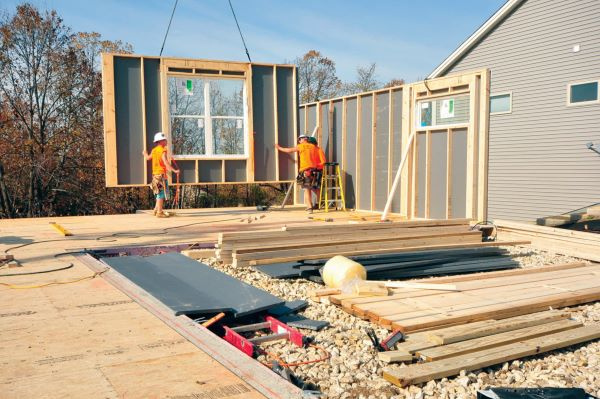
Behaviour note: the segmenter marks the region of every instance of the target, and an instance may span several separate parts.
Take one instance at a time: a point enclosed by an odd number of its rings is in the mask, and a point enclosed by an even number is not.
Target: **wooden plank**
[[[103,108],[104,130],[104,144],[105,172],[106,186],[113,187],[118,184],[117,173],[117,150],[115,100],[114,73],[114,58],[113,54],[101,53],[102,67],[102,92]]]
[[[331,245],[324,245],[320,246],[312,245],[308,245],[290,246],[290,249],[275,247],[264,247],[236,250],[233,257],[240,260],[246,260],[261,259],[265,257],[291,256],[296,255],[301,256],[307,252],[316,253],[329,253],[339,251],[354,251],[363,249],[368,250],[382,248],[392,248],[396,247],[401,248],[412,244],[419,245],[435,244],[436,240],[445,241],[453,243],[476,243],[480,242],[480,238],[477,232],[453,233],[435,233],[434,232],[420,234],[401,236],[397,238],[369,240],[360,239],[360,237],[352,241],[345,243],[336,242]],[[310,248],[310,251],[305,250],[307,246]]]
[[[355,209],[361,209],[362,204],[360,202],[361,174],[360,169],[362,160],[360,156],[361,143],[362,135],[362,128],[361,123],[362,117],[362,98],[359,94],[357,97],[357,111],[356,134],[356,181],[355,185],[356,189],[355,202]]]
[[[411,185],[408,177],[412,175],[414,156],[413,159],[408,158],[408,166],[401,172],[400,203],[400,214],[409,218],[414,214],[412,206],[413,203],[412,194],[415,190],[410,190]],[[401,135],[401,155],[405,151],[411,133],[413,128],[412,121],[412,117],[411,96],[412,90],[411,86],[408,86],[403,89],[402,98],[402,112]],[[414,149],[411,153],[414,154]],[[416,147],[414,144],[413,149]]]
[[[144,57],[141,57],[140,65],[141,87],[141,96],[142,102],[141,106],[142,112],[142,128],[143,148],[146,149],[147,143],[147,138],[146,115],[146,95],[145,84],[144,61]],[[144,181],[148,184],[148,163],[145,158],[143,161],[143,171]]]
[[[433,245],[430,243],[425,244],[421,243],[406,247],[397,247],[373,249],[352,250],[340,252],[341,251],[334,251],[321,254],[304,254],[300,257],[296,255],[277,258],[261,259],[247,262],[247,265],[255,265],[293,261],[300,259],[318,259],[329,256],[340,255],[350,256],[353,255],[365,255],[383,253],[393,253],[410,252],[422,250],[450,249],[461,248],[471,248],[493,246],[518,245],[528,242],[523,241],[511,242],[468,243],[443,243],[444,239],[438,239],[437,244]],[[240,266],[243,264],[238,262],[237,265]]]
[[[592,325],[547,335],[489,349],[450,358],[435,362],[418,364],[395,370],[385,369],[383,375],[385,379],[399,386],[405,386],[458,374],[462,370],[471,371],[507,361],[537,354],[600,338],[600,326]]]
[[[478,155],[479,159],[478,192],[478,200],[477,212],[478,220],[488,220],[488,160],[489,156],[488,152],[489,144],[489,106],[490,84],[490,72],[487,68],[481,75],[479,107],[479,146]]]
[[[447,133],[447,142],[446,177],[447,184],[446,187],[446,218],[450,219],[452,216],[452,170],[453,154],[452,150],[453,146],[453,130],[448,128]]]
[[[531,338],[539,337],[551,333],[568,330],[583,326],[581,322],[566,319],[522,328],[476,338],[432,348],[424,349],[416,352],[420,357],[428,361],[435,361],[464,354],[478,351]]]
[[[388,106],[389,110],[388,119],[388,141],[389,145],[388,150],[388,167],[387,165],[388,173],[387,192],[390,193],[391,188],[394,174],[393,167],[394,142],[393,137],[394,110],[393,108],[394,104],[393,97],[393,91],[390,87],[388,94]],[[397,195],[400,193],[401,189],[399,189]]]
[[[431,151],[431,132],[429,129],[426,133],[426,151],[425,149],[426,157],[426,168],[424,172],[426,176],[425,181],[425,204],[424,215],[426,219],[430,218],[431,196]]]
[[[407,362],[412,362],[414,356],[410,353],[406,351],[402,350],[393,350],[395,351],[378,352],[378,360],[388,363]]]
[[[376,137],[377,115],[376,108],[377,110],[377,96],[373,95],[372,99],[371,116],[372,120],[371,133],[371,183],[371,203],[370,210],[375,212],[375,205],[376,183]]]
[[[592,241],[600,243],[600,235],[592,233],[577,231],[541,226],[520,222],[504,220],[494,220],[496,225],[501,228],[508,228],[516,230],[521,230],[525,232],[535,232],[545,234],[552,236],[573,238]]]
[[[516,316],[544,310],[550,307],[557,308],[576,305],[600,299],[600,287],[593,287],[560,294],[546,295],[539,298],[533,294],[522,299],[516,299],[495,305],[482,307],[475,310],[467,309],[463,309],[445,317],[429,317],[416,318],[410,322],[397,320],[392,316],[379,320],[385,325],[391,324],[392,328],[395,328],[407,331],[428,328],[434,328],[450,323],[466,322],[494,318],[504,318]]]
[[[246,170],[247,182],[255,182],[254,142],[254,134],[255,136],[253,118],[253,86],[252,82],[253,78],[251,65],[247,69],[245,74],[246,96],[248,135],[247,134],[248,146],[248,157],[246,165]]]
[[[278,117],[278,107],[277,84],[277,65],[273,65],[273,84],[274,118],[274,142],[276,146],[278,143],[279,126]],[[275,180],[280,181],[279,160],[279,155],[276,150],[275,155]],[[222,180],[225,181],[225,179]]]
[[[396,300],[421,298],[421,304],[426,299],[431,299],[438,302],[429,303],[427,309],[436,308],[442,309],[444,304],[454,306],[459,303],[472,302],[472,297],[478,297],[482,300],[497,295],[505,295],[509,292],[502,287],[507,287],[511,290],[529,290],[533,287],[546,285],[557,279],[567,279],[572,278],[585,280],[590,278],[593,274],[591,268],[577,268],[532,275],[529,279],[525,280],[519,275],[510,276],[510,275],[486,279],[485,277],[471,281],[459,282],[457,287],[463,291],[469,293],[467,297],[462,296],[463,302],[454,301],[451,296],[446,296],[439,292],[423,291],[414,291],[400,293],[396,291],[390,296],[381,300],[353,298],[343,299],[342,303],[344,307],[350,307],[354,314],[361,316],[369,315],[382,317],[398,313],[398,309],[403,303]],[[434,281],[437,279],[429,279],[428,281]],[[484,305],[480,301],[477,305]]]

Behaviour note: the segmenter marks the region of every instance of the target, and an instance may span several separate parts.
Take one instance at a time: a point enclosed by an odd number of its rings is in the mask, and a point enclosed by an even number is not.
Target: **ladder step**
[[[276,340],[285,339],[289,337],[289,332],[282,332],[282,333],[267,335],[259,337],[249,339],[248,341],[249,341],[254,344],[257,344]]]

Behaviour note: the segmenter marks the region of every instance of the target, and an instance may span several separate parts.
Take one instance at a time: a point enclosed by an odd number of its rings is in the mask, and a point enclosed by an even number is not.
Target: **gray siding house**
[[[510,0],[430,74],[430,78],[487,67],[491,70],[489,143],[489,218],[527,220],[564,213],[600,202],[600,156],[586,147],[587,142],[600,143],[600,0]]]

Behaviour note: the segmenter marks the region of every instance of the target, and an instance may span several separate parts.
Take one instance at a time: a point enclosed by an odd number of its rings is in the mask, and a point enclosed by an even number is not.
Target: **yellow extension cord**
[[[16,285],[5,283],[0,283],[0,285],[12,289],[30,289],[41,288],[54,285],[60,285],[74,283],[86,280],[95,278],[103,273],[109,269],[106,269],[99,272],[97,272],[91,275],[80,278],[69,280],[52,282],[38,285]]]

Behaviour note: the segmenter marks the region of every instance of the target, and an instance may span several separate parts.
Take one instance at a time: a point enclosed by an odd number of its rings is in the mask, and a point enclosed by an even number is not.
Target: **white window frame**
[[[172,141],[169,141],[169,149],[173,159],[180,160],[245,160],[249,158],[248,118],[247,93],[247,86],[245,78],[236,78],[217,76],[191,75],[188,76],[184,75],[167,73],[167,83],[169,77],[188,79],[201,78],[205,79],[203,91],[204,99],[204,115],[171,115],[171,110],[169,107],[169,137],[172,137],[171,125],[173,118],[189,118],[204,119],[205,123],[204,128],[205,138],[204,136],[206,154],[174,154],[172,147]],[[210,86],[208,82],[211,80],[237,80],[243,82],[243,116],[211,116],[210,103]],[[241,119],[244,123],[243,133],[244,139],[244,154],[214,154],[213,141],[212,119]]]
[[[512,106],[513,92],[511,91],[506,91],[508,92],[503,92],[491,94],[489,99],[490,103],[490,115],[497,115],[508,114],[512,113]],[[509,95],[509,109],[508,111],[494,112],[491,111],[491,105],[492,97],[503,96],[505,95]]]
[[[589,105],[600,104],[600,79],[590,79],[592,80],[587,80],[570,82],[567,84],[566,99],[567,106],[571,107],[575,106],[584,106]],[[571,102],[571,86],[578,85],[587,84],[589,83],[598,83],[598,88],[597,99],[588,101],[578,102],[574,102],[576,103]]]
[[[415,110],[416,115],[414,121],[416,131],[437,130],[452,128],[459,128],[468,127],[472,116],[469,113],[469,120],[465,122],[460,122],[456,123],[435,125],[436,121],[437,122],[434,103],[438,101],[453,99],[457,97],[466,95],[468,96],[472,95],[469,93],[463,93],[456,95],[450,95],[441,97],[429,98],[417,99],[416,104]],[[430,102],[432,107],[432,126],[421,126],[421,108],[420,104],[424,102]],[[468,112],[471,112],[470,108]]]

